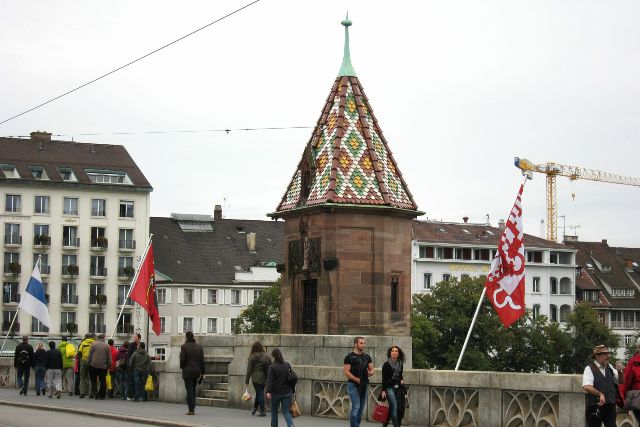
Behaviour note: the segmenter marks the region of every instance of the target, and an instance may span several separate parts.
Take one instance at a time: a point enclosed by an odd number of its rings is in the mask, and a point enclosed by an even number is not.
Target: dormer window
[[[77,179],[71,168],[65,167],[59,167],[58,170],[63,181],[68,182],[77,182]]]
[[[46,172],[42,166],[30,166],[30,170],[34,180],[49,180],[49,178]]]
[[[18,179],[21,177],[20,176],[14,164],[2,164],[1,163],[0,168],[4,174],[5,177],[9,179]]]
[[[108,171],[90,170],[86,170],[87,175],[92,183],[97,184],[105,184],[128,185],[132,185],[132,182],[126,173],[119,171]]]

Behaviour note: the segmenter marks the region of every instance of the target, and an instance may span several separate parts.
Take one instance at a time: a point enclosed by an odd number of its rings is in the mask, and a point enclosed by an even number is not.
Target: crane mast
[[[546,231],[547,239],[553,241],[557,241],[557,203],[556,176],[564,176],[573,181],[579,179],[640,187],[640,178],[622,176],[599,170],[561,164],[553,162],[549,162],[541,164],[535,164],[526,159],[515,157],[514,162],[515,166],[522,170],[523,174],[527,174],[531,177],[533,172],[541,173],[546,175],[546,221],[547,219]]]

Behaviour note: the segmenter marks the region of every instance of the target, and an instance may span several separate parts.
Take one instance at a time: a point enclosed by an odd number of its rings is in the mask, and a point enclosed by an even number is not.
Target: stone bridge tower
[[[282,333],[290,334],[301,333],[329,335],[371,335],[410,336],[411,276],[411,221],[420,214],[398,168],[351,63],[349,48],[349,28],[351,22],[348,18],[341,22],[345,29],[345,39],[343,63],[293,177],[277,209],[268,216],[285,219],[285,270],[282,274]]]

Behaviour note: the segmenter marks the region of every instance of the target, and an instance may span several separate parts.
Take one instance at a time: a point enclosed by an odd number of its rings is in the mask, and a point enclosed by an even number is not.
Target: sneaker
[[[260,411],[259,417],[260,415],[260,417],[264,417],[266,416],[266,412],[264,411]]]
[[[184,415],[194,415],[194,411],[189,411]]]
[[[59,389],[56,393],[56,398],[59,399],[60,399],[61,393],[61,392]]]
[[[48,399],[52,399],[53,396],[51,395],[47,396],[50,398]]]
[[[255,414],[257,410],[258,409],[254,407],[251,412],[251,415],[254,416],[255,416]]]
[[[79,398],[80,397],[82,399],[86,396],[84,394],[80,394]]]

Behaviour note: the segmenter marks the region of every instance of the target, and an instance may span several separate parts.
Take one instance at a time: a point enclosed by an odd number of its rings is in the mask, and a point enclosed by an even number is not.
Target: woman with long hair
[[[271,360],[265,352],[264,348],[260,342],[256,341],[252,346],[250,355],[248,359],[245,381],[245,388],[248,388],[249,381],[252,380],[252,383],[255,389],[255,398],[252,411],[252,415],[254,415],[259,407],[260,411],[259,416],[266,416],[264,396],[264,391],[269,367],[271,363]]]
[[[37,345],[37,348],[34,354],[35,385],[37,395],[40,395],[42,392],[43,397],[46,393],[46,385],[45,381],[46,365],[47,360],[46,351],[42,342]]]
[[[404,408],[403,365],[405,358],[404,353],[400,347],[394,345],[388,349],[387,354],[388,360],[382,365],[382,388],[381,395],[383,400],[386,399],[389,401],[389,408],[390,420],[394,427],[399,427],[402,419],[403,411],[399,415],[399,403],[402,403],[402,408]],[[390,421],[388,420],[382,424],[386,427]]]
[[[283,415],[288,427],[293,427],[293,419],[289,409],[292,402],[293,393],[292,388],[288,381],[288,375],[291,368],[290,364],[285,362],[281,351],[276,347],[271,354],[274,360],[270,366],[268,372],[265,390],[267,399],[271,399],[271,427],[278,427],[278,405],[281,405]]]
[[[636,353],[629,360],[624,371],[624,384],[622,392],[625,397],[627,391],[634,390],[640,390],[640,337],[636,342]],[[640,410],[635,410],[634,408],[633,412],[636,419],[640,422]]]

